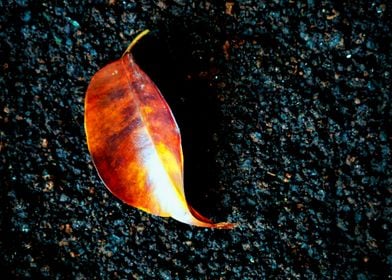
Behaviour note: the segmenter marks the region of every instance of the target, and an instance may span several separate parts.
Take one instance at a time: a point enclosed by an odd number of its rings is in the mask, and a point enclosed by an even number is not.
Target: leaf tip
[[[237,223],[223,222],[219,222],[221,223],[214,224],[214,228],[221,229],[233,229],[237,227],[238,225]]]

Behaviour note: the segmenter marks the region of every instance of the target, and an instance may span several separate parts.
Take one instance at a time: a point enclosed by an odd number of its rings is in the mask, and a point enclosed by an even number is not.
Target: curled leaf
[[[179,221],[196,226],[218,228],[233,228],[233,223],[214,223],[194,210],[186,201],[183,186],[183,158],[179,128],[169,107],[157,87],[135,62],[130,52],[135,43],[143,36],[149,32],[146,30],[137,36],[125,52],[121,58],[105,66],[94,75],[87,90],[85,102],[85,125],[88,147],[97,171],[108,189],[117,197],[127,204],[152,214],[164,217],[171,217]]]

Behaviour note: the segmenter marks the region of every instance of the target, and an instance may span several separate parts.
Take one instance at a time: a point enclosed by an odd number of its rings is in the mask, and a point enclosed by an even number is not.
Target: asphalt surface
[[[10,279],[383,279],[391,278],[391,154],[392,6],[386,1],[357,1],[337,4],[333,1],[196,1],[37,1],[0,1],[0,205],[1,217],[0,262],[2,274]],[[173,110],[182,132],[185,162],[185,186],[188,199],[197,210],[216,221],[231,221],[239,224],[235,230],[216,230],[197,228],[167,219],[152,216],[124,204],[110,194],[98,177],[87,149],[83,125],[83,105],[85,92],[92,76],[104,65],[119,58],[135,35],[147,28],[153,31],[137,45],[133,52],[137,62],[157,84]]]

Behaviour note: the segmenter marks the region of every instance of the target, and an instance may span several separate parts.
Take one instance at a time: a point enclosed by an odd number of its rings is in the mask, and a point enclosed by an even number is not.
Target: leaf
[[[87,90],[85,102],[85,127],[88,147],[95,166],[106,187],[118,198],[127,204],[152,214],[164,217],[171,217],[181,222],[202,227],[233,229],[234,223],[214,223],[194,210],[186,201],[183,186],[183,158],[180,131],[171,111],[156,85],[152,81],[139,67],[134,61],[130,51],[137,41],[150,31],[146,30],[134,39],[121,58],[109,64],[97,72],[93,77]]]

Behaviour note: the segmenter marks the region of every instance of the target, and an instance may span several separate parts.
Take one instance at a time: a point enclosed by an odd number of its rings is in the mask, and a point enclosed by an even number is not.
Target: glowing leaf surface
[[[138,67],[130,53],[132,47],[138,39],[149,31],[145,31],[136,38],[121,58],[109,64],[97,72],[93,77],[87,90],[85,102],[85,125],[88,147],[97,171],[108,189],[123,202],[152,214],[164,217],[171,217],[179,221],[193,225],[204,227],[223,228],[233,228],[233,223],[213,223],[190,207],[186,201],[183,186],[183,158],[179,128],[168,105],[159,90],[149,77]]]

